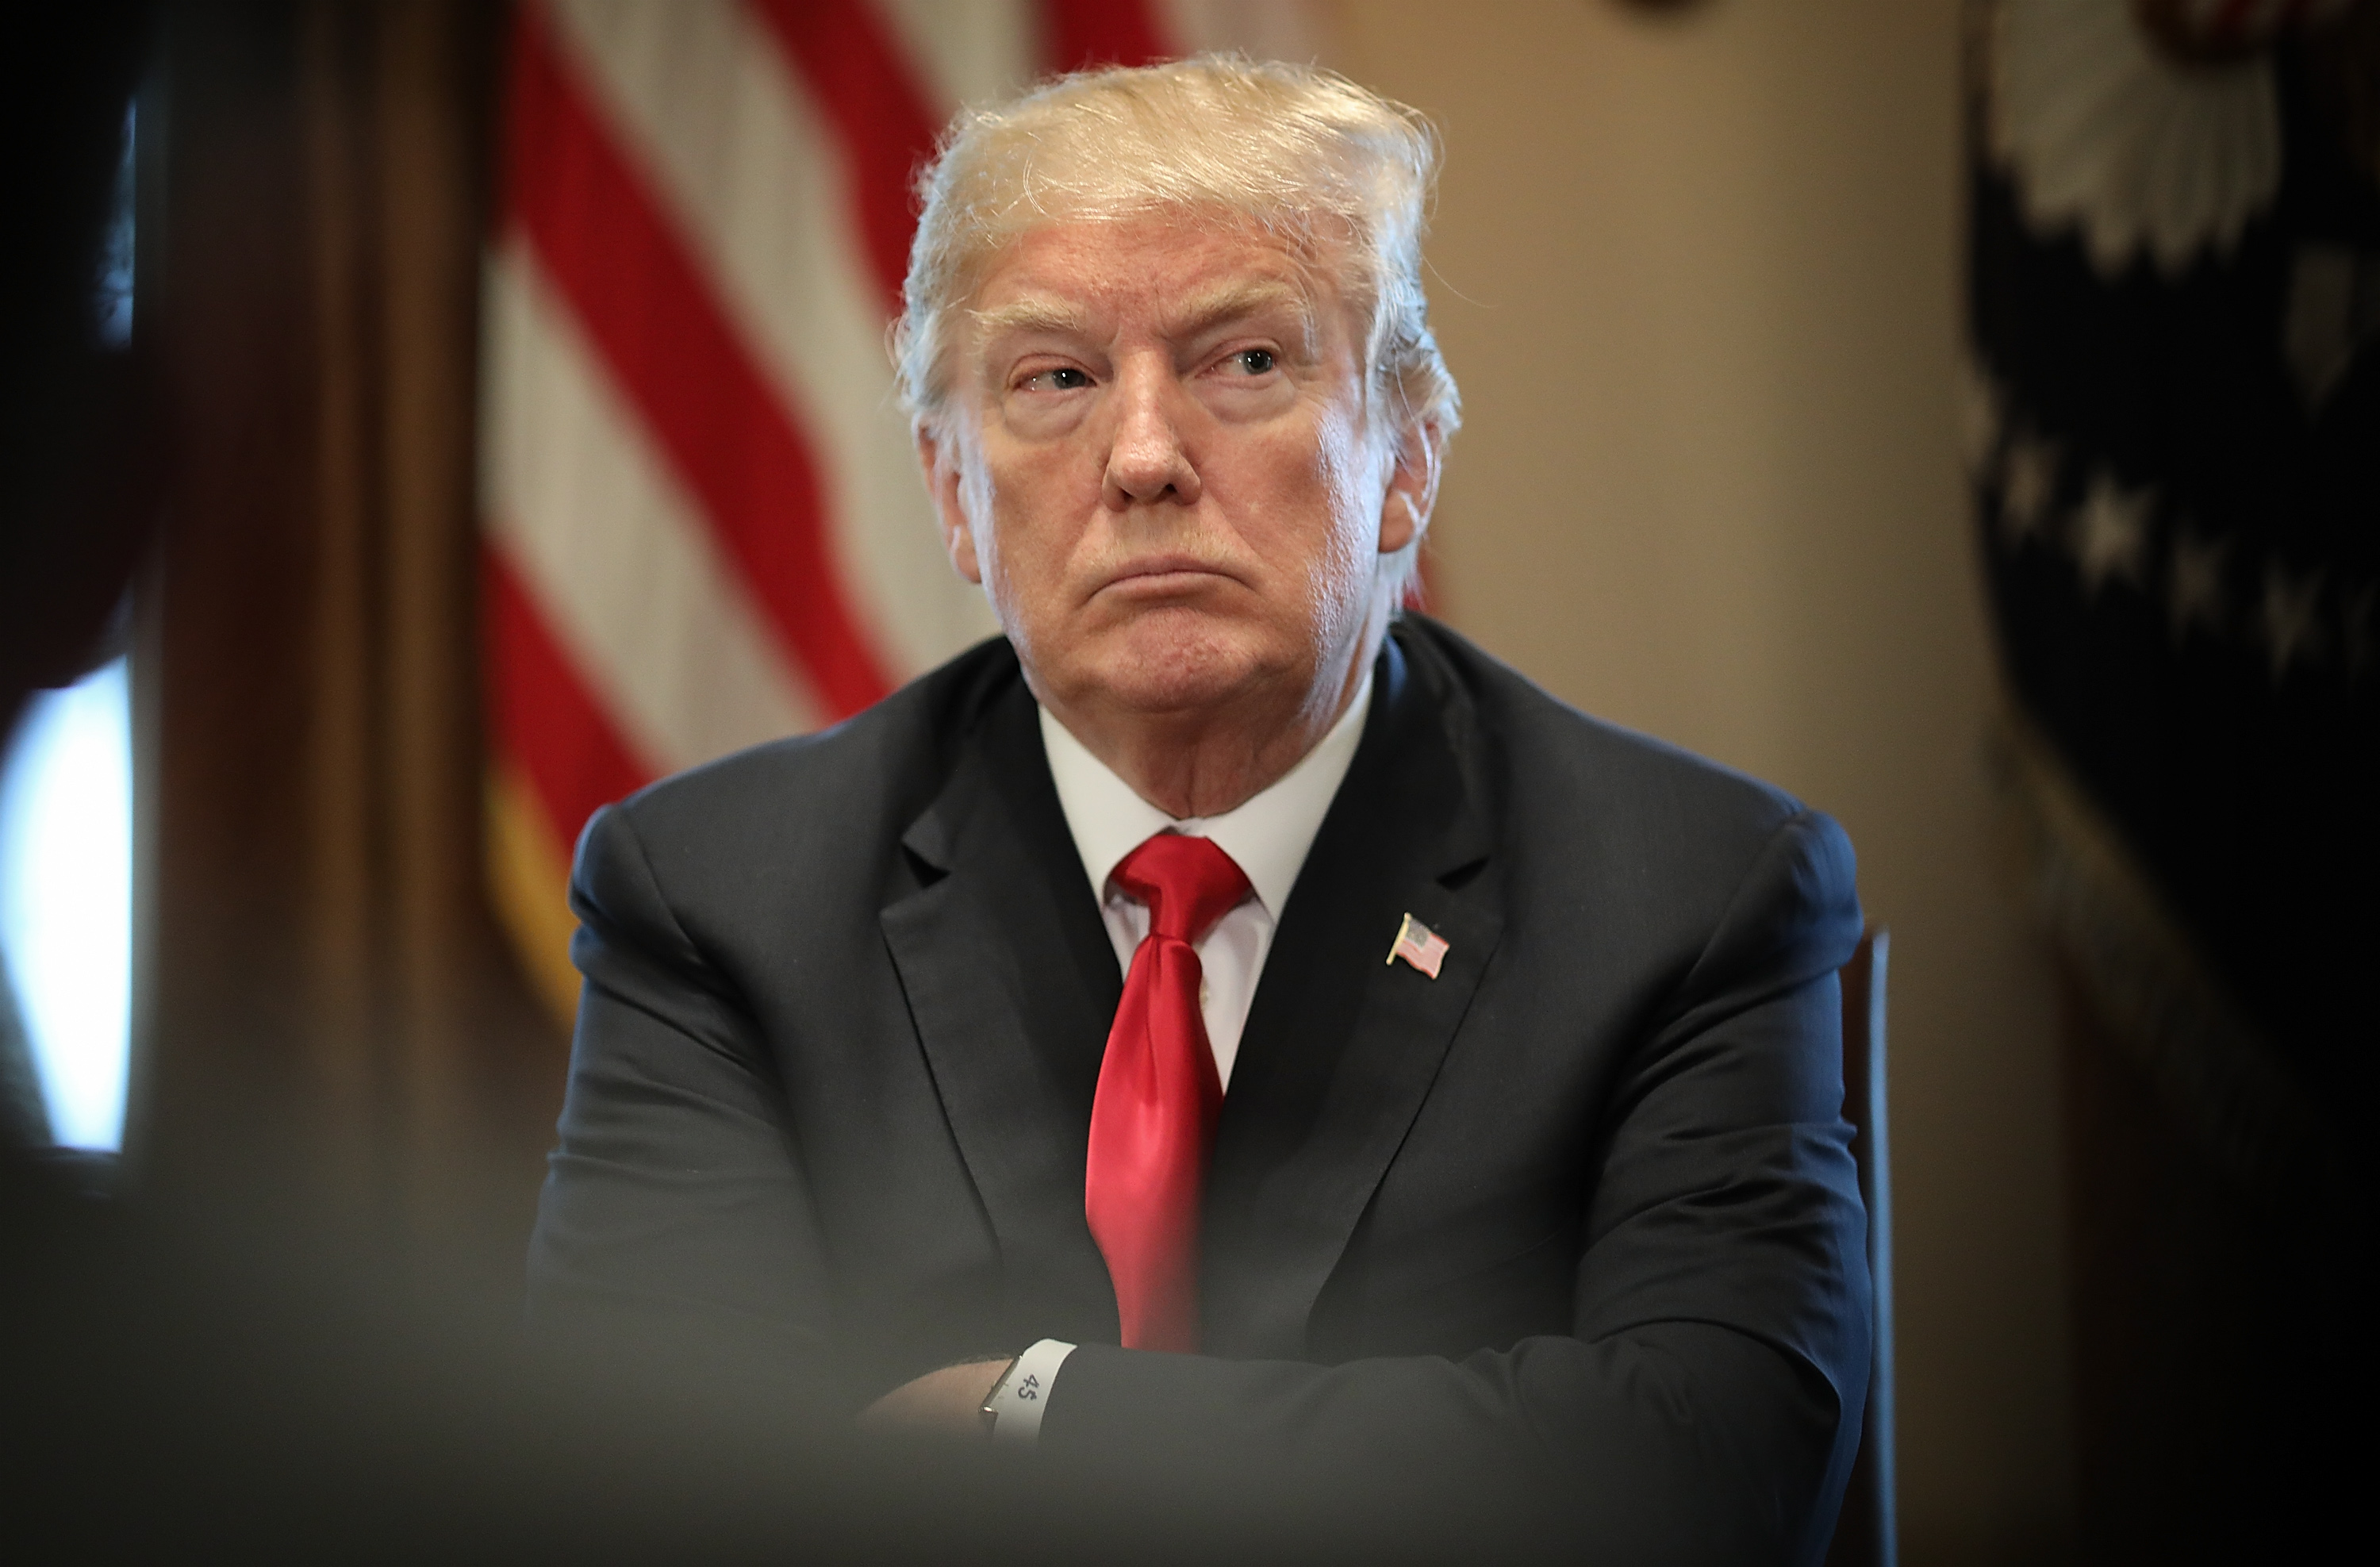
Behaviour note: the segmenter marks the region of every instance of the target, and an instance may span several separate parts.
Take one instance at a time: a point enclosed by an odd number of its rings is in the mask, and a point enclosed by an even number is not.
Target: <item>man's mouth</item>
[[[1231,574],[1214,564],[1193,556],[1167,554],[1138,558],[1109,577],[1101,590],[1120,589],[1133,593],[1160,594],[1231,577]]]

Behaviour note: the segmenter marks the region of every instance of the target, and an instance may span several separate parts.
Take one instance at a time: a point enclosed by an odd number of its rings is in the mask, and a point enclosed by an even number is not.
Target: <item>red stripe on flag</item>
[[[916,220],[911,187],[917,171],[933,153],[938,128],[905,57],[871,5],[862,0],[752,0],[753,9],[776,40],[832,126],[857,230],[890,317],[898,314]]]
[[[1042,0],[1044,63],[1050,68],[1064,71],[1103,64],[1139,65],[1172,57],[1177,53],[1156,22],[1147,0]]]
[[[552,633],[527,586],[500,548],[483,545],[481,578],[487,713],[497,747],[527,778],[566,854],[589,818],[601,806],[626,796],[659,774],[633,756]]]
[[[824,510],[814,460],[803,437],[716,302],[706,279],[564,61],[540,5],[518,6],[507,128],[509,216],[521,225],[597,351],[690,492],[828,712],[838,719],[867,707],[891,688],[884,669],[847,604],[826,547]]]

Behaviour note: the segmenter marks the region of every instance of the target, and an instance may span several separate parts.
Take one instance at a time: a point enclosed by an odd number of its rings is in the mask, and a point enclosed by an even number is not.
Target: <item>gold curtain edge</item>
[[[499,764],[490,768],[485,778],[487,876],[492,903],[540,1001],[567,1033],[575,1025],[580,980],[568,954],[577,922],[567,905],[568,857],[534,793],[514,769]]]

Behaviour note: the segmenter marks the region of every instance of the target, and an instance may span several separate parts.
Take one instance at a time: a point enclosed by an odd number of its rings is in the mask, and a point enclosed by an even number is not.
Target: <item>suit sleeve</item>
[[[1824,1549],[1856,1441],[1868,1367],[1870,1299],[1861,1209],[1841,1106],[1839,969],[1861,929],[1849,842],[1826,817],[1802,812],[1777,830],[1623,1072],[1613,1125],[1582,1130],[1604,1148],[1577,1266],[1572,1330],[1463,1358],[1380,1358],[1333,1367],[1151,1354],[1087,1344],[1067,1360],[1040,1430],[1045,1455],[1087,1473],[1142,1463],[1184,1471],[1220,1465],[1246,1483],[1353,1498],[1374,1524],[1468,1529],[1491,1517],[1501,1527],[1591,1549],[1596,1561],[1813,1561]]]
[[[581,924],[571,951],[584,979],[565,1103],[529,1253],[529,1313],[540,1330],[611,1338],[625,1334],[717,1366],[800,1367],[824,1352],[829,1318],[822,1241],[771,1062],[740,998],[678,925],[625,809],[610,807],[593,818],[579,844],[569,897]]]

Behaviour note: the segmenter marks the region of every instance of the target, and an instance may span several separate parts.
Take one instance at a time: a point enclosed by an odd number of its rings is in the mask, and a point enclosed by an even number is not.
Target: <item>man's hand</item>
[[[1013,1359],[995,1359],[950,1367],[918,1377],[880,1398],[859,1415],[860,1428],[874,1433],[917,1433],[980,1438],[985,1435],[981,1407]]]

